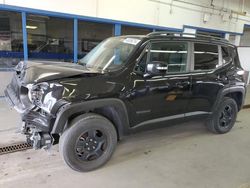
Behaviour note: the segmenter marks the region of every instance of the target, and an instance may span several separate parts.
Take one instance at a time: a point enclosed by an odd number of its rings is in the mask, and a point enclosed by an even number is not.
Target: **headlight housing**
[[[27,86],[29,90],[28,96],[31,103],[39,107],[45,111],[49,113],[56,102],[62,97],[63,87],[62,85],[53,83],[42,82],[34,85],[31,85]]]
[[[32,103],[40,107],[42,104],[43,97],[46,90],[48,89],[49,85],[50,84],[43,82],[45,83],[41,83],[34,85],[30,86],[29,89],[29,98]]]

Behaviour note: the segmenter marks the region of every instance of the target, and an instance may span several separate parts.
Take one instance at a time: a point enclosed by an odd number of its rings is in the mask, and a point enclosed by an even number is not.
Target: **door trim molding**
[[[198,111],[194,111],[196,112],[191,112],[180,114],[169,116],[153,119],[142,122],[131,128],[133,129],[137,129],[135,128],[141,127],[146,125],[160,122],[167,121],[175,119],[178,119],[186,117],[201,115],[207,115],[212,113],[213,112]]]

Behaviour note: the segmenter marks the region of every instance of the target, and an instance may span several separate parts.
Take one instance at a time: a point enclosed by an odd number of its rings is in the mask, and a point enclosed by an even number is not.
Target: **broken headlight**
[[[28,86],[29,92],[28,96],[29,96],[30,101],[35,105],[39,107],[45,111],[49,113],[56,102],[62,97],[63,87],[62,85],[53,83],[48,84],[50,83],[42,82],[44,83],[40,83],[30,86]]]
[[[38,106],[41,106],[42,102],[43,96],[46,90],[48,89],[49,85],[48,83],[38,83],[40,84],[36,84],[29,87],[29,98],[32,103]]]

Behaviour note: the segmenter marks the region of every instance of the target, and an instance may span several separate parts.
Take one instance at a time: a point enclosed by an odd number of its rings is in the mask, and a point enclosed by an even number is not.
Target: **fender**
[[[124,102],[119,99],[113,98],[109,98],[107,99],[100,99],[75,103],[67,104],[63,106],[58,110],[56,119],[53,127],[51,133],[54,134],[58,134],[63,132],[65,128],[65,126],[68,120],[72,115],[83,112],[87,112],[94,109],[104,107],[114,107],[120,119],[120,123],[117,125],[115,125],[117,129],[120,136],[126,134],[129,128],[129,122],[127,110],[125,105]]]
[[[230,86],[229,88],[225,88],[221,90],[218,94],[217,98],[213,107],[212,110],[213,111],[219,107],[220,102],[224,96],[230,93],[239,92],[243,93],[242,94],[242,103],[239,109],[240,110],[243,106],[244,103],[246,90],[244,86]]]

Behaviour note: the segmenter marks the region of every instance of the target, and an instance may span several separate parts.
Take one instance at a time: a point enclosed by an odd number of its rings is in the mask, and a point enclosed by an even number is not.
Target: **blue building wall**
[[[161,26],[143,24],[139,23],[126,22],[124,21],[114,20],[84,16],[55,12],[48,11],[28,8],[19,7],[6,5],[0,5],[0,10],[20,12],[22,16],[22,22],[23,44],[23,52],[14,52],[0,51],[0,58],[23,58],[24,60],[28,60],[29,56],[34,58],[57,59],[58,57],[66,59],[71,59],[73,58],[74,62],[77,62],[78,50],[78,22],[82,20],[84,21],[88,21],[96,23],[108,23],[114,25],[114,36],[118,36],[121,35],[121,31],[123,26],[129,26],[149,29],[152,31],[157,31],[161,30],[162,31],[183,32],[184,28],[192,28],[197,30],[216,33],[220,33],[223,37],[226,32],[225,31],[202,28],[195,27],[188,25],[184,25],[182,29],[177,28],[159,27]],[[72,19],[74,25],[73,30],[73,54],[66,54],[44,53],[29,53],[27,42],[27,31],[26,26],[27,14],[35,14],[39,15],[55,17],[68,19]],[[236,35],[242,35],[242,33],[229,33]]]

